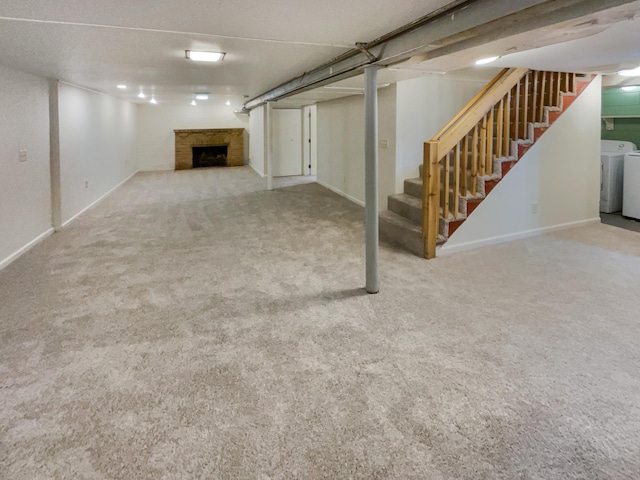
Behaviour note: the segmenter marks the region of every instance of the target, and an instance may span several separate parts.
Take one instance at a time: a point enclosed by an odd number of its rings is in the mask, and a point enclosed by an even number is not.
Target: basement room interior
[[[57,479],[633,479],[640,473],[640,324],[636,312],[640,270],[640,0],[598,2],[571,0],[409,0],[396,4],[379,0],[270,2],[113,0],[101,7],[87,0],[1,2],[0,7],[0,406],[0,478],[10,480]]]

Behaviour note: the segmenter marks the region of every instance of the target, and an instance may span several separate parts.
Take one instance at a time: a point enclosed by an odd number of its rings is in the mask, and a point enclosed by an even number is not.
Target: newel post
[[[423,167],[423,220],[422,227],[425,250],[425,259],[432,259],[436,257],[436,246],[438,233],[440,192],[440,169],[438,159],[438,142],[425,142],[424,146]]]

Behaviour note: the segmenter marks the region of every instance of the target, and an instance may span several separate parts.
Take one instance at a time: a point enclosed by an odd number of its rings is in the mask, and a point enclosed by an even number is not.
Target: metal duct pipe
[[[405,61],[419,54],[424,60],[449,54],[530,30],[559,23],[634,2],[635,0],[530,0],[458,0],[418,20],[368,43],[359,46],[314,69],[288,81],[246,102],[243,108],[250,110],[272,100],[276,100],[361,74],[364,66],[372,64],[385,67]]]

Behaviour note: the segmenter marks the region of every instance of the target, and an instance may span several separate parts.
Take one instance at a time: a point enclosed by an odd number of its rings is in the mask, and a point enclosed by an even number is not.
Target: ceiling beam
[[[631,0],[526,0],[457,0],[426,16],[368,43],[359,43],[355,48],[336,58],[257,96],[245,103],[244,108],[250,110],[270,101],[277,100],[347,78],[361,74],[364,66],[373,64],[386,67],[415,58],[422,61],[454,53],[534,29],[553,25],[638,1]]]

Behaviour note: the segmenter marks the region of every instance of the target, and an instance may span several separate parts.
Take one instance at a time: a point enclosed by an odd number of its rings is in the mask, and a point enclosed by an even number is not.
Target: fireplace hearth
[[[216,167],[222,167],[227,166],[227,157],[228,145],[211,145],[209,146],[192,146],[192,164],[193,168]]]

